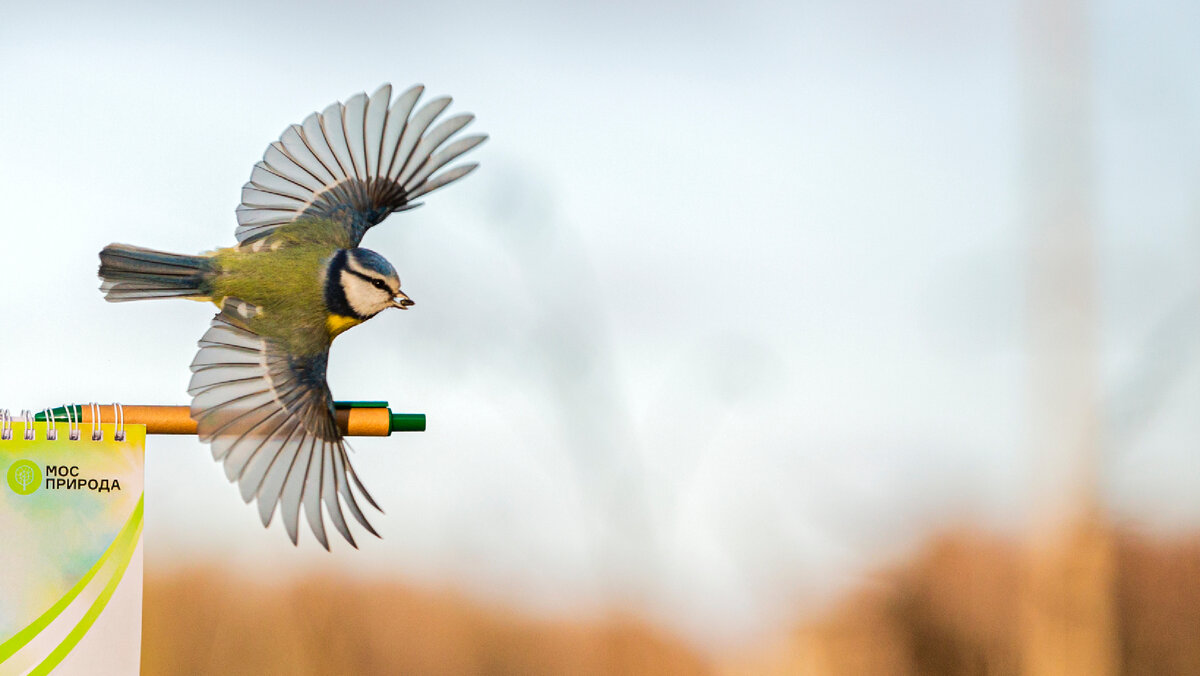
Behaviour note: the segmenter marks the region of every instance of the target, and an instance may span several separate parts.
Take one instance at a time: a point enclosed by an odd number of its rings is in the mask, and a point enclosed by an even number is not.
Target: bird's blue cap
[[[371,250],[363,248],[355,248],[350,253],[355,259],[357,263],[370,270],[389,277],[399,277],[393,266],[381,255]]]

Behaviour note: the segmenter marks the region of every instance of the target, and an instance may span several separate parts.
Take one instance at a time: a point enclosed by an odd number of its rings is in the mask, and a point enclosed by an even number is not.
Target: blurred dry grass
[[[750,651],[728,662],[720,671],[730,676],[879,675],[897,676],[928,675],[993,676],[1052,673],[1095,674],[1075,662],[1047,669],[1045,662],[1030,658],[1030,644],[1045,638],[1030,634],[1028,589],[1053,597],[1043,584],[1030,583],[1031,569],[1038,566],[1026,547],[1001,538],[965,531],[939,536],[910,562],[882,574],[835,605],[828,613],[791,631],[782,641]],[[1111,672],[1134,676],[1200,675],[1200,535],[1164,540],[1108,530],[1113,574],[1105,590],[1113,607],[1115,645],[1102,647],[1112,655]],[[1067,615],[1068,635],[1093,618]],[[1080,581],[1065,580],[1067,588]],[[1065,542],[1064,549],[1079,543]]]
[[[1055,673],[1030,654],[1030,648],[1054,628],[1031,637],[1030,604],[1062,604],[1054,600],[1076,588],[1103,594],[1112,612],[1112,645],[1104,646],[1106,671],[1134,676],[1200,675],[1200,535],[1165,540],[1102,529],[1060,542],[1066,564],[1056,575],[1033,580],[1040,560],[1025,546],[1003,538],[966,530],[937,536],[909,562],[875,576],[812,622],[804,623],[770,646],[758,646],[721,662],[634,618],[616,616],[594,621],[550,621],[481,605],[448,592],[415,590],[398,583],[377,584],[320,576],[266,585],[213,568],[196,568],[146,578],[143,669],[145,674],[630,674],[724,674],[732,676],[919,675],[1005,676],[1010,674],[1089,673],[1070,663]],[[1077,636],[1088,619],[1066,603],[1065,628]],[[1111,566],[1077,565],[1095,554],[1099,541]],[[1108,571],[1098,585],[1078,577]],[[1068,555],[1082,547],[1085,559]]]
[[[144,596],[143,674],[320,674],[506,675],[569,674],[709,674],[706,662],[679,642],[630,618],[615,617],[597,622],[551,622],[484,607],[447,592],[420,591],[395,583],[379,584],[319,576],[282,584],[260,584],[225,570],[199,568],[146,577]]]

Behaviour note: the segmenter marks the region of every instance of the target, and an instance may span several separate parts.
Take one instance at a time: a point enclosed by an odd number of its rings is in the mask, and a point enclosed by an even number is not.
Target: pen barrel
[[[386,407],[368,408],[339,408],[334,412],[339,430],[346,436],[387,436],[393,431],[418,431],[424,429],[424,416],[420,414],[394,414]],[[125,424],[141,424],[146,426],[147,434],[196,435],[197,423],[191,419],[189,408],[184,406],[125,405],[121,407]],[[115,412],[112,406],[100,406],[100,423],[116,423]],[[92,422],[92,406],[81,406],[76,409],[81,423],[86,425]],[[396,418],[413,418],[413,422],[406,422],[404,426],[397,426]],[[55,417],[61,422],[65,419],[56,413]]]
[[[122,407],[124,423],[129,424],[142,424],[146,426],[148,434],[172,434],[195,435],[197,431],[197,423],[190,418],[188,406],[127,405]],[[100,411],[100,423],[116,423],[112,406],[101,406]],[[81,416],[84,423],[92,422],[92,407],[81,407]]]

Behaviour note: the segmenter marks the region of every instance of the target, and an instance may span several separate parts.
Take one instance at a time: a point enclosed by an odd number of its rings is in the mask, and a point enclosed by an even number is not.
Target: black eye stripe
[[[367,281],[371,283],[378,288],[387,290],[388,288],[384,281],[358,272],[347,267],[345,271],[351,274]]]

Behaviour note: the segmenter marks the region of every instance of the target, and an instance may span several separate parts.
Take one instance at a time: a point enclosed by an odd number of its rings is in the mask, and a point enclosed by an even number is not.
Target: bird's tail
[[[209,280],[213,271],[213,261],[210,257],[174,254],[121,244],[110,244],[101,251],[99,275],[103,281],[101,288],[107,301],[118,302],[148,299],[182,297],[200,297],[208,295]]]

